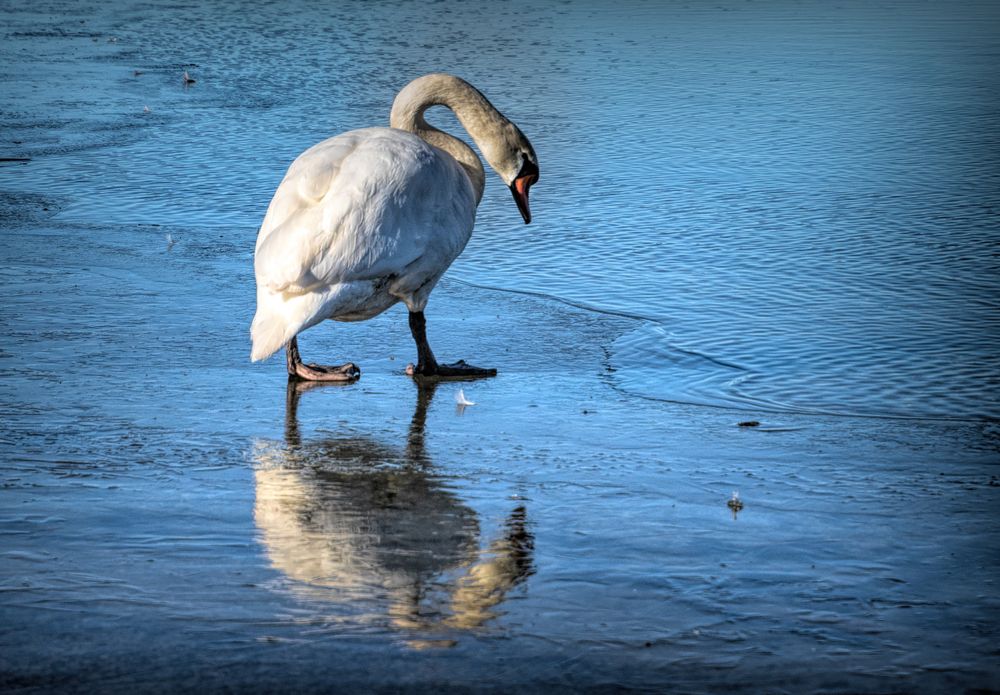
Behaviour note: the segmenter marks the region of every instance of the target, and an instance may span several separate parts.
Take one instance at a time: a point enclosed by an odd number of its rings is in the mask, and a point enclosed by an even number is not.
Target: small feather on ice
[[[455,400],[457,405],[462,406],[470,406],[475,405],[475,403],[467,399],[462,389],[459,389],[455,396]]]

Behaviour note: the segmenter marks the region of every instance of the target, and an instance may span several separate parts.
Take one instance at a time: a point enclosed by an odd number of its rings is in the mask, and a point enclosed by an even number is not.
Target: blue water
[[[53,692],[468,691],[489,684],[508,691],[861,692],[998,690],[1000,560],[998,378],[998,5],[982,3],[572,3],[176,2],[47,0],[39,4],[0,2],[0,158],[0,184],[0,691]],[[288,388],[281,358],[249,364],[253,240],[271,195],[293,157],[322,137],[386,121],[395,92],[412,77],[435,70],[456,72],[480,88],[532,138],[542,165],[527,227],[505,189],[491,178],[472,242],[432,295],[427,326],[437,355],[499,368],[498,378],[418,389],[403,371],[415,352],[401,305],[367,322],[317,326],[300,338],[306,359],[358,362],[364,376],[350,387]],[[453,117],[437,108],[429,119],[457,132]],[[726,504],[735,490],[746,505],[737,515]],[[459,386],[477,406],[456,407]]]
[[[116,33],[106,50],[107,71],[66,77],[72,88],[61,115],[92,141],[94,130],[81,116],[116,114],[120,121],[104,137],[121,145],[95,153],[65,177],[59,158],[39,163],[11,187],[46,181],[49,192],[75,194],[61,219],[96,222],[109,215],[143,224],[228,226],[243,229],[247,245],[287,164],[305,147],[334,133],[386,122],[393,95],[409,78],[438,69],[462,75],[479,87],[530,136],[539,154],[543,177],[532,193],[536,223],[521,226],[506,189],[491,179],[474,238],[449,277],[484,286],[540,293],[596,309],[642,317],[649,322],[616,341],[611,358],[619,388],[648,398],[771,410],[949,418],[1000,417],[1000,273],[998,269],[1000,154],[996,93],[1000,93],[1000,10],[995,4],[851,3],[507,3],[496,8],[489,22],[476,21],[479,6],[345,3],[322,9],[303,3],[192,4],[168,9],[172,22],[139,3],[106,18]],[[452,116],[440,109],[430,119],[457,133]],[[39,149],[72,151],[72,134]],[[191,89],[176,89],[185,67],[199,80]]]

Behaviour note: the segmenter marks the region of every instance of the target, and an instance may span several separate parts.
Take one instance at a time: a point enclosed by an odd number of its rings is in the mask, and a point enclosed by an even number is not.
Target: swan
[[[337,135],[308,148],[291,165],[273,197],[258,234],[254,261],[258,305],[251,328],[253,362],[263,360],[285,346],[287,371],[291,378],[314,381],[351,381],[361,377],[357,365],[324,366],[302,363],[295,336],[324,320],[357,321],[372,318],[402,300],[408,309],[409,326],[417,348],[418,362],[406,369],[414,377],[483,377],[496,375],[496,370],[471,366],[460,360],[453,364],[438,364],[427,340],[424,310],[433,287],[469,241],[485,184],[485,171],[477,154],[464,142],[426,123],[424,113],[432,104],[450,107],[489,163],[511,191],[526,225],[531,219],[527,192],[539,177],[538,159],[527,137],[474,87],[458,77],[439,73],[419,77],[400,90],[391,108],[390,127],[370,127]]]

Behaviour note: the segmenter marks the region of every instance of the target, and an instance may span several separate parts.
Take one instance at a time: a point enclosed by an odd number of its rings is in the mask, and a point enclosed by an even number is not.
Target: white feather
[[[462,406],[472,406],[477,404],[467,399],[464,393],[463,389],[459,389],[455,396],[455,400],[457,405]]]

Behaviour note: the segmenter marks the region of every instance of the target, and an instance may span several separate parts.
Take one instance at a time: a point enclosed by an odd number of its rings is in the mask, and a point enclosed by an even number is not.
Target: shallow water
[[[118,222],[255,227],[289,160],[313,142],[346,129],[385,123],[393,95],[409,76],[444,68],[463,75],[479,86],[530,135],[539,153],[544,178],[534,192],[535,224],[519,228],[508,193],[491,182],[474,240],[451,274],[470,283],[533,292],[652,321],[613,346],[621,387],[645,396],[685,402],[791,411],[962,418],[1000,415],[997,239],[1000,165],[996,103],[1000,13],[994,3],[935,6],[907,3],[800,6],[740,2],[709,6],[669,3],[563,4],[509,3],[491,10],[491,22],[476,21],[477,6],[384,3],[375,8],[347,3],[321,10],[302,4],[156,6],[136,3],[102,20],[117,42],[97,47],[106,65],[67,65],[70,95],[53,100],[49,119],[69,121],[58,143],[26,135],[17,152],[64,151],[94,142],[94,122],[110,112],[118,116],[97,139],[122,145],[94,152],[65,178],[58,157],[36,163],[14,184],[73,196],[61,219],[95,222],[114,210]],[[37,50],[38,32],[63,26],[40,13],[12,31],[12,50]],[[14,110],[6,122],[29,134],[36,123]],[[178,91],[177,74],[188,65],[200,82]],[[80,89],[79,80],[104,83],[100,89]],[[160,193],[166,178],[174,195]],[[456,129],[449,114],[437,119]]]
[[[996,328],[996,11],[993,6],[680,4],[387,4],[154,4],[49,3],[31,8],[3,5],[1,155],[32,160],[0,163],[0,323],[0,687],[42,691],[504,688],[846,691],[997,689],[998,457]],[[307,359],[355,359],[365,374],[356,386],[287,390],[280,360],[248,364],[254,234],[274,188],[295,154],[328,134],[385,121],[394,93],[408,77],[440,68],[459,73],[480,87],[531,136],[543,164],[530,227],[522,225],[507,191],[490,181],[472,243],[435,292],[427,316],[436,353],[499,367],[499,378],[461,385],[477,406],[456,407],[457,383],[419,390],[401,372],[414,351],[400,307],[366,323],[316,327],[301,338]],[[725,505],[735,489],[746,506],[735,516]],[[179,78],[185,68],[199,81],[185,90]],[[906,417],[856,418],[826,412]]]

